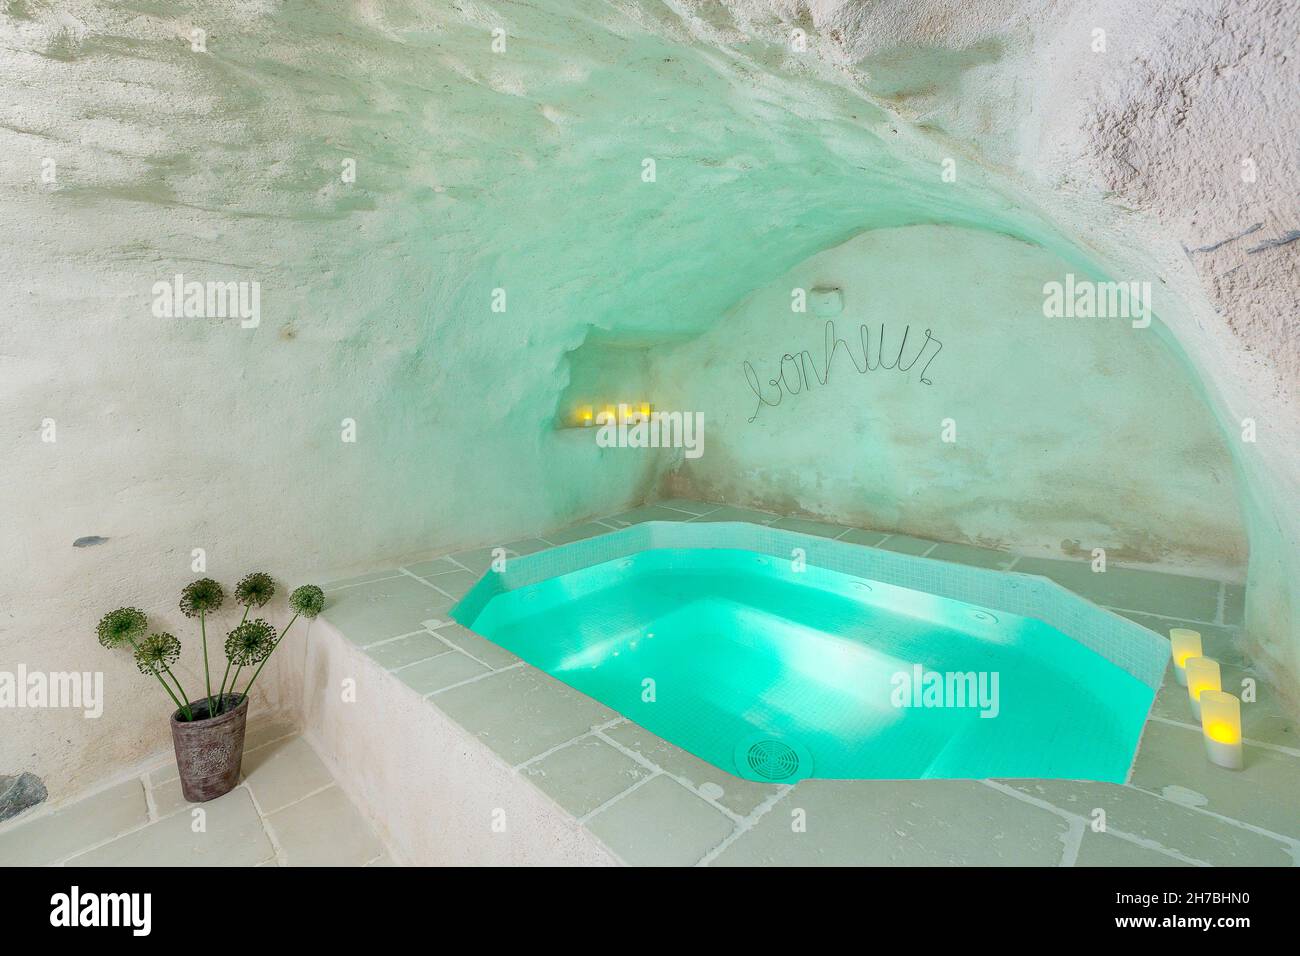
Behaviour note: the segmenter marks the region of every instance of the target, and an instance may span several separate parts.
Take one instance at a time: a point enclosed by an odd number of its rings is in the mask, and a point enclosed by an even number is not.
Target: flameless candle
[[[1188,658],[1202,656],[1202,643],[1200,633],[1191,629],[1179,628],[1172,628],[1169,633],[1172,646],[1172,652],[1176,678],[1180,684],[1187,686],[1187,677],[1185,671],[1185,665]]]
[[[1239,698],[1220,690],[1203,690],[1200,697],[1201,720],[1208,759],[1214,764],[1229,769],[1240,770],[1243,766],[1243,757],[1240,704]]]
[[[1193,710],[1199,721],[1201,713],[1200,699],[1205,691],[1221,691],[1221,681],[1220,668],[1217,661],[1209,657],[1200,656],[1188,658],[1185,664],[1188,691]]]

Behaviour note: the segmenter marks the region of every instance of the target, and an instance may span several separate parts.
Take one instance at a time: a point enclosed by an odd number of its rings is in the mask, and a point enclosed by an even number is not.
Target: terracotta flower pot
[[[208,704],[206,697],[189,704],[194,721],[184,721],[179,710],[171,715],[171,728],[183,797],[189,802],[206,802],[226,793],[238,785],[242,760],[247,712],[247,698],[240,700],[237,706],[231,706],[238,695],[225,695],[224,702],[229,709],[214,718],[207,718]]]

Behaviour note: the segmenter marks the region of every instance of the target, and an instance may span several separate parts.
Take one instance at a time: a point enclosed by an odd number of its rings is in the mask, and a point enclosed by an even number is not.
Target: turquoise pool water
[[[598,564],[498,594],[463,624],[648,729],[723,770],[753,779],[794,780],[803,777],[885,779],[1022,777],[1124,780],[1154,693],[1146,684],[1043,622],[815,567],[796,571],[790,561],[740,549],[656,549]]]

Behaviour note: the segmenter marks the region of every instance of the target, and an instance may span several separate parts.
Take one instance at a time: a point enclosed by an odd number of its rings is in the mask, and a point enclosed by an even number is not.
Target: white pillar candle
[[[1202,643],[1201,634],[1194,630],[1183,628],[1172,628],[1169,633],[1176,678],[1181,685],[1186,686],[1187,682],[1185,670],[1185,662],[1192,657],[1198,657],[1202,655]]]
[[[1201,715],[1200,698],[1205,691],[1222,691],[1220,668],[1218,662],[1211,658],[1200,656],[1188,658],[1185,664],[1185,671],[1189,696],[1194,714],[1199,722]]]
[[[1240,702],[1236,696],[1219,690],[1204,690],[1200,696],[1201,719],[1208,760],[1217,765],[1228,769],[1239,770],[1244,766],[1242,740]]]

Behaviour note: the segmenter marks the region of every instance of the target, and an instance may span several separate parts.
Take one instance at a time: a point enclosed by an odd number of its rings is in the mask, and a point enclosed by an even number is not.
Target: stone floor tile
[[[425,580],[439,590],[445,593],[454,601],[459,601],[473,586],[480,579],[480,575],[464,570],[456,570],[450,572],[427,576]]]
[[[650,775],[650,771],[615,748],[593,735],[568,744],[524,768],[523,775],[575,817],[585,816],[631,786]]]
[[[594,522],[589,522],[576,525],[548,533],[546,539],[554,545],[561,545],[612,532],[614,528]]]
[[[353,643],[362,647],[420,629],[422,620],[443,616],[452,603],[449,598],[421,581],[408,575],[351,587],[328,595],[322,616],[339,630]]]
[[[936,542],[901,534],[892,534],[876,546],[883,549],[915,556],[920,556],[934,546]]]
[[[168,816],[191,805],[185,800],[178,775],[157,783],[150,782],[150,797],[153,803],[156,813],[159,818]]]
[[[433,631],[437,636],[459,648],[471,656],[493,669],[499,669],[518,663],[520,659],[510,651],[454,622],[448,622]]]
[[[422,631],[366,648],[366,653],[385,669],[392,670],[447,652],[448,648],[446,644],[438,640],[426,631]]]
[[[655,502],[657,505],[677,511],[681,511],[693,515],[699,516],[717,510],[721,505],[691,499],[677,498],[672,498]]]
[[[1108,834],[1085,830],[1075,865],[1082,867],[1189,867],[1193,865],[1156,850],[1150,849]]]
[[[243,770],[246,782],[263,813],[269,814],[333,782],[332,776],[319,757],[304,738],[299,737],[266,746],[244,757]]]
[[[71,866],[251,866],[272,858],[274,850],[247,789],[238,787],[225,795],[192,808],[203,812],[203,830],[195,833],[193,813],[177,813],[67,861]]]
[[[463,572],[464,568],[444,556],[403,566],[406,571],[426,580],[431,577],[445,573],[456,572]]]
[[[509,763],[518,764],[585,733],[593,726],[611,721],[617,715],[601,704],[534,668],[525,665],[495,673],[478,681],[439,692],[428,699]]]
[[[975,781],[933,780],[911,781],[855,781],[803,780],[714,860],[712,865],[842,865],[953,866],[1058,865],[1063,858],[1068,827],[1066,819]]]
[[[395,671],[395,675],[418,693],[426,695],[490,672],[489,668],[474,660],[468,655],[457,650],[447,649],[447,653],[440,654]]]
[[[1005,781],[1007,786],[1082,817],[1091,825],[1096,810],[1104,810],[1106,830],[1121,832],[1154,842],[1164,849],[1204,863],[1227,866],[1289,866],[1293,864],[1285,846],[1278,841],[1132,787],[1081,781],[1050,780],[1046,781]]]
[[[447,556],[474,574],[476,579],[489,570],[496,554],[497,548],[502,546],[490,546],[466,550],[453,553]]]
[[[1022,558],[1015,568],[1015,572],[1044,575],[1078,594],[1106,607],[1157,614],[1189,620],[1211,622],[1216,619],[1219,594],[1219,582],[1209,579],[1122,567],[1112,563],[1105,572],[1098,573],[1091,571],[1091,562],[1032,558]]]
[[[1154,632],[1167,640],[1171,628],[1180,627],[1195,630],[1202,634],[1203,652],[1222,663],[1244,666],[1249,662],[1241,646],[1238,630],[1199,622],[1158,617],[1138,612],[1116,610],[1118,614]]]
[[[885,533],[854,528],[841,535],[838,540],[849,543],[867,546],[877,546],[887,537]]]
[[[527,538],[506,543],[504,546],[511,555],[523,556],[545,550],[551,546],[539,538]]]
[[[776,786],[747,780],[720,769],[654,734],[635,723],[628,721],[601,732],[607,737],[643,757],[681,781],[700,794],[706,796],[740,816],[745,817],[779,790]]]
[[[723,506],[692,519],[696,522],[745,522],[757,524],[768,524],[777,519],[778,515],[751,509],[729,506]]]
[[[1004,570],[1018,557],[1014,554],[965,544],[941,542],[925,556],[933,559],[997,570]]]
[[[690,513],[676,510],[656,505],[646,505],[609,517],[608,523],[616,525],[630,525],[650,521],[687,521],[693,517]]]
[[[791,517],[783,517],[771,522],[769,526],[775,528],[805,534],[828,538],[836,538],[849,530],[846,526],[827,523],[810,519]]]
[[[54,811],[30,819],[16,818],[0,834],[0,865],[9,866],[47,865],[81,850],[147,823],[149,819],[144,787],[138,778],[133,778]]]
[[[1138,788],[1157,794],[1172,794],[1181,802],[1193,803],[1219,815],[1253,824],[1266,830],[1300,840],[1300,813],[1297,809],[1297,795],[1300,791],[1300,757],[1247,744],[1244,751],[1245,767],[1240,771],[1227,770],[1212,764],[1207,759],[1201,733],[1195,729],[1150,720],[1145,730],[1135,763],[1131,783]]]
[[[632,791],[589,819],[586,826],[615,853],[630,865],[671,866],[688,866],[694,864],[726,838],[735,828],[732,821],[697,795],[666,776],[660,775]]]
[[[362,866],[383,853],[384,849],[368,823],[339,787],[333,786],[268,816],[268,823],[280,847],[285,863],[290,866]]]

